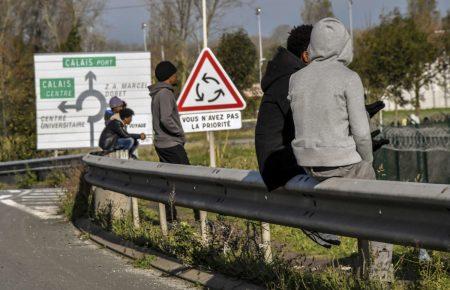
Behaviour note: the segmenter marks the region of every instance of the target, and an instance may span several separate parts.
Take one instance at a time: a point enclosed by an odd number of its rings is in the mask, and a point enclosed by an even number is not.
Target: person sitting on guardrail
[[[116,96],[115,96],[111,98],[109,102],[110,107],[111,108],[106,110],[104,115],[105,125],[106,126],[109,122],[110,121],[114,119],[120,120],[120,116],[119,115],[120,111],[121,111],[126,108],[127,105],[125,101]]]
[[[259,110],[255,133],[255,145],[259,168],[263,180],[268,190],[271,191],[286,184],[291,179],[300,174],[305,174],[305,171],[298,165],[292,150],[291,143],[295,136],[292,114],[289,103],[287,99],[289,84],[289,79],[292,74],[303,68],[307,63],[301,59],[305,59],[306,50],[309,44],[312,25],[301,25],[292,29],[287,40],[287,48],[279,47],[277,53],[268,64],[266,71],[261,83],[261,87],[264,93]],[[339,245],[340,241],[339,237],[335,235],[306,230],[301,230],[312,240],[323,247],[329,248],[333,245]]]
[[[132,122],[132,118],[134,114],[133,110],[126,108],[119,112],[120,119],[112,119],[107,125],[102,132],[100,138],[99,143],[99,147],[105,152],[112,152],[116,150],[127,150],[131,159],[138,159],[134,153],[137,148],[139,144],[138,139],[145,140],[146,138],[145,133],[135,134],[128,133],[126,127]]]
[[[373,159],[371,135],[364,100],[364,91],[361,80],[357,73],[347,68],[353,57],[351,38],[343,25],[339,20],[332,18],[324,18],[313,27],[310,44],[308,48],[310,64],[291,76],[288,99],[292,110],[295,129],[295,138],[292,142],[292,147],[298,163],[312,176],[320,180],[330,177],[337,176],[359,177],[369,179],[375,179],[375,173],[372,164]]]
[[[377,179],[372,164],[373,160],[371,134],[364,99],[364,91],[361,79],[358,74],[347,67],[353,59],[352,40],[344,25],[338,20],[334,18],[324,18],[314,25],[311,35],[311,40],[308,48],[309,62],[308,66],[293,74],[290,79],[288,100],[292,111],[295,129],[295,138],[292,142],[292,146],[298,165],[302,166],[309,175],[320,181],[333,177],[342,177],[360,179]],[[383,266],[374,267],[371,276],[378,276],[382,273],[392,272],[392,244],[388,244],[376,242],[369,242],[359,248]]]
[[[176,102],[176,97],[174,93],[174,87],[178,83],[176,67],[170,61],[163,61],[156,66],[155,73],[158,82],[148,87],[152,101],[151,105],[152,109],[152,120],[154,135],[154,144],[156,152],[161,162],[166,163],[190,165],[190,163],[184,146],[185,142],[185,135],[182,127]],[[175,206],[166,204],[167,220],[172,222],[177,220],[177,214]],[[195,221],[200,219],[200,214],[198,210],[194,210]]]

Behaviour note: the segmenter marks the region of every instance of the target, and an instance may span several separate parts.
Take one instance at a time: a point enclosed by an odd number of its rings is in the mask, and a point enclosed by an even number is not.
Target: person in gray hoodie
[[[190,163],[184,147],[185,141],[185,135],[182,127],[176,102],[176,97],[174,93],[174,88],[177,84],[177,69],[170,61],[163,61],[156,66],[155,73],[158,82],[148,87],[152,98],[151,106],[152,112],[152,121],[154,136],[154,146],[161,162],[166,163],[189,165]],[[166,205],[167,218],[171,223],[177,219],[177,214],[175,206]],[[198,210],[194,210],[195,219],[198,220],[200,215]]]
[[[320,181],[333,177],[342,177],[364,179],[377,179],[372,165],[373,159],[371,135],[368,118],[365,107],[363,84],[358,74],[347,67],[353,57],[351,37],[341,22],[334,18],[325,18],[314,24],[308,49],[309,65],[292,75],[290,79],[288,99],[292,110],[295,129],[295,138],[291,144],[298,163],[311,176]],[[360,250],[369,265],[369,272],[361,274],[388,280],[392,277],[392,245],[376,242],[360,241]]]

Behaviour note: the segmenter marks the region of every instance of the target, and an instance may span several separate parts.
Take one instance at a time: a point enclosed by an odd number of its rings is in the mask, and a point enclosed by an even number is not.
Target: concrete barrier
[[[112,191],[108,190],[98,187],[93,188],[95,202],[94,202],[96,214],[105,214],[110,215],[110,218],[117,219],[124,218],[133,212],[133,202],[131,197]],[[109,154],[108,156],[113,158],[124,159],[128,159],[128,152],[124,150],[120,150]]]

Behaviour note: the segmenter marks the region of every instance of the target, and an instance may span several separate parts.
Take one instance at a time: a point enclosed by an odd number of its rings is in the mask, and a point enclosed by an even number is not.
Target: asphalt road
[[[30,190],[26,191],[0,191],[0,289],[148,289],[181,289],[192,288],[192,285],[174,278],[166,277],[161,273],[154,270],[144,270],[136,269],[132,266],[130,261],[102,248],[90,241],[79,238],[72,225],[64,221],[62,217],[57,215],[56,203],[58,199],[58,192],[54,190]]]

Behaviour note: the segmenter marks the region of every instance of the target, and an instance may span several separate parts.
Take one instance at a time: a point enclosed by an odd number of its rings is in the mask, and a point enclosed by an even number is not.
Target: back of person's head
[[[109,104],[111,109],[118,107],[122,107],[126,106],[126,104],[123,100],[116,96],[114,96],[110,99]]]
[[[353,60],[353,55],[352,41],[350,35],[341,21],[335,18],[328,17],[322,19],[315,24],[311,34],[310,45],[308,49],[309,56],[311,61],[317,60],[321,61],[329,59],[334,59],[347,65]]]
[[[123,120],[129,117],[135,116],[134,115],[134,111],[132,109],[126,108],[119,112],[121,120]]]
[[[302,26],[297,26],[292,29],[289,34],[289,36],[287,40],[287,50],[289,51],[298,57],[300,57],[303,52],[307,50],[310,40],[311,34],[313,27],[312,25],[300,25]]]
[[[155,75],[158,81],[162,82],[167,80],[177,72],[177,68],[169,61],[162,61],[156,66],[155,71]]]

